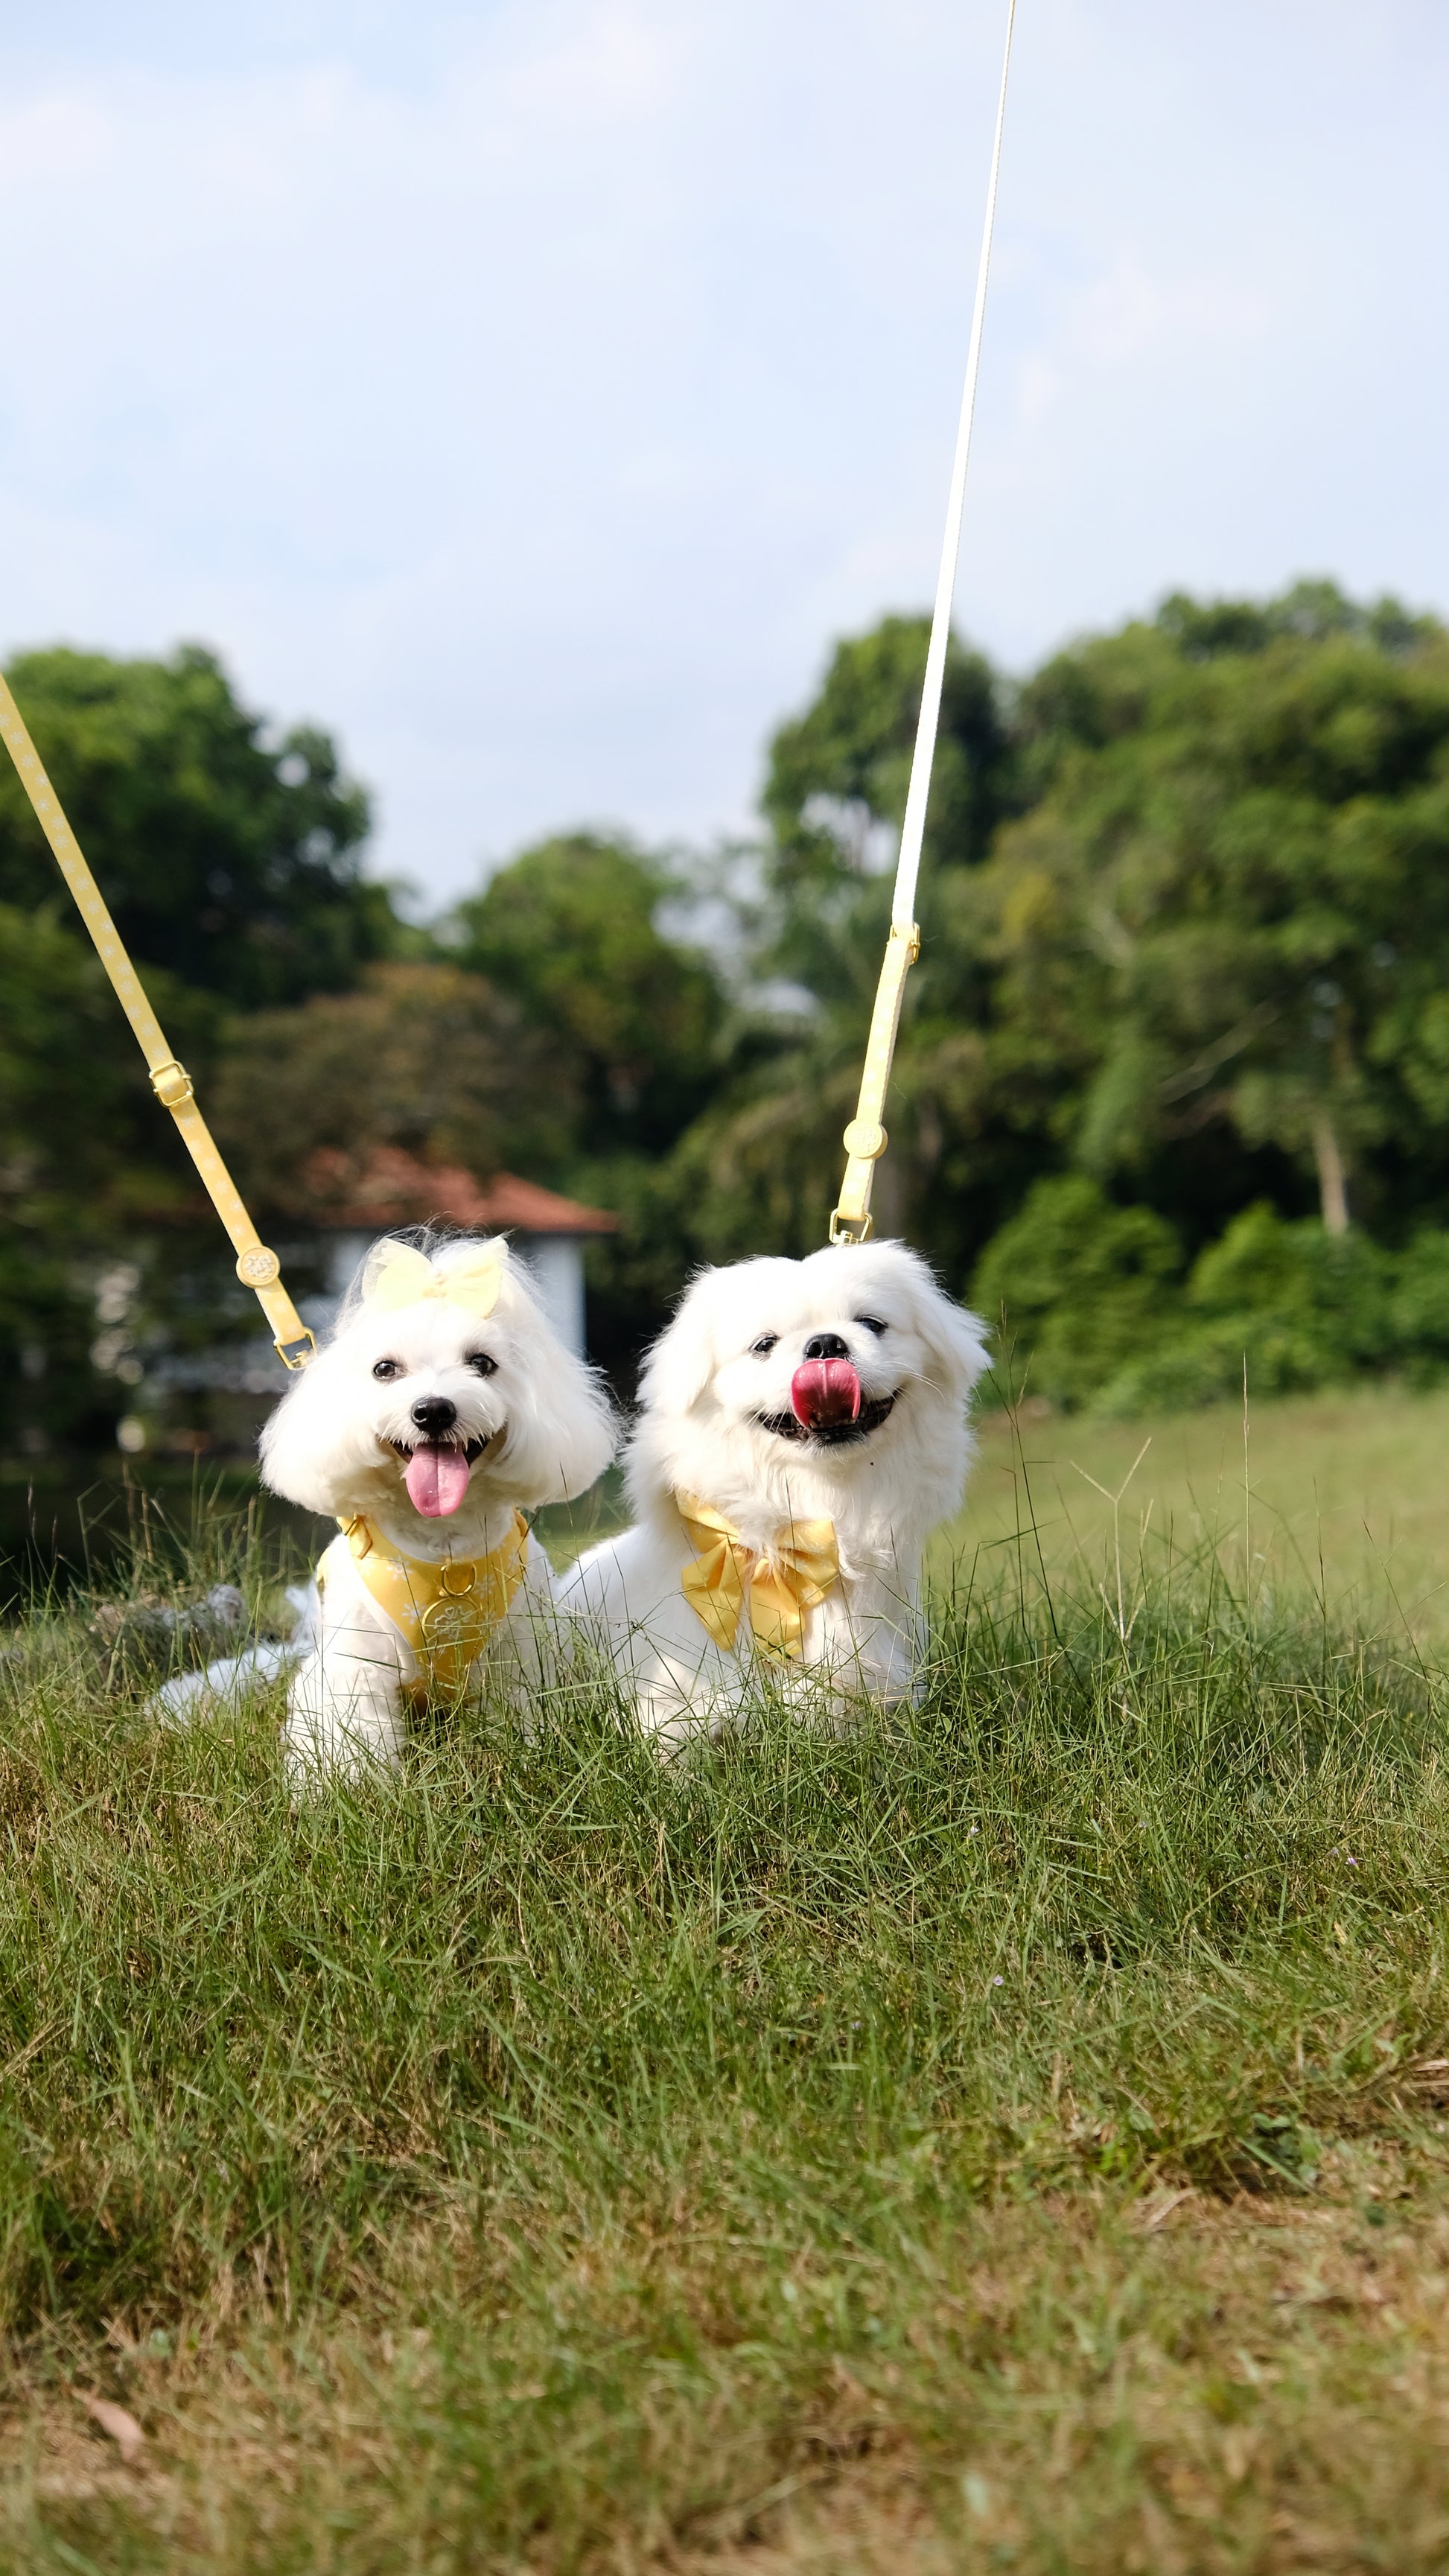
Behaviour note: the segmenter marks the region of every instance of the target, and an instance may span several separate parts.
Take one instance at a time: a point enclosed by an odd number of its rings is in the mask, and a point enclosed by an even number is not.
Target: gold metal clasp
[[[194,1088],[191,1076],[175,1058],[152,1070],[150,1078],[159,1101],[170,1110],[175,1111],[194,1099]]]
[[[860,1245],[869,1239],[872,1229],[869,1210],[874,1168],[887,1149],[888,1137],[882,1118],[890,1077],[907,973],[921,952],[919,928],[892,923],[876,993],[856,1113],[845,1129],[842,1141],[848,1158],[839,1196],[829,1224],[830,1243]]]
[[[304,1369],[316,1355],[316,1338],[310,1329],[304,1328],[299,1341],[289,1346],[280,1339],[274,1340],[274,1347],[285,1368],[292,1372]]]
[[[868,1240],[872,1231],[873,1219],[868,1211],[859,1216],[846,1215],[838,1206],[831,1214],[829,1229],[830,1244],[862,1244]]]

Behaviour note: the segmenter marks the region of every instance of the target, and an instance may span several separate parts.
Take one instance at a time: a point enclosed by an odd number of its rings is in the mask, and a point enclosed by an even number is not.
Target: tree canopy
[[[706,954],[663,933],[658,916],[674,888],[668,870],[627,843],[578,832],[530,848],[491,878],[483,893],[459,906],[453,924],[457,961],[514,998],[555,1045],[561,1075],[581,1104],[574,1150],[585,1155],[664,1151],[705,1104],[718,1078],[724,1005],[720,977]]]
[[[1192,1252],[1256,1199],[1341,1226],[1354,1215],[1401,1233],[1449,1206],[1449,639],[1438,624],[1385,601],[1367,609],[1314,582],[1267,603],[1168,601],[1156,617],[1068,648],[1014,691],[961,651],[974,749],[958,718],[945,758],[979,772],[976,828],[962,793],[947,794],[921,883],[924,956],[911,981],[888,1114],[893,1144],[877,1179],[878,1219],[922,1241],[960,1282],[1038,1182],[1076,1170],[1165,1216]],[[888,914],[888,869],[901,795],[925,641],[924,621],[892,621],[834,654],[816,704],[777,735],[766,792],[776,945],[765,953],[805,987],[809,1002],[764,1061],[720,1091],[683,1147],[700,1247],[718,1257],[762,1238],[803,1247],[817,1239],[836,1181]]]
[[[518,998],[454,964],[418,960],[373,966],[352,993],[316,996],[294,1010],[255,1013],[236,1023],[213,1094],[213,1126],[242,1184],[259,1207],[297,1217],[326,1212],[330,1200],[347,1201],[379,1146],[397,1146],[432,1166],[460,1165],[482,1178],[511,1163],[530,1173],[557,1169],[567,1156],[580,1106],[548,1033],[531,1020]],[[318,1168],[328,1171],[327,1186],[319,1190]]]
[[[190,644],[166,660],[123,660],[62,647],[21,655],[8,668],[13,693],[123,937],[137,958],[242,1008],[260,1007],[347,985],[365,963],[388,952],[395,926],[385,890],[361,876],[361,850],[370,824],[367,794],[343,774],[332,738],[313,726],[296,726],[273,745],[260,718],[241,707],[217,658]],[[55,894],[55,863],[12,766],[0,761],[0,899],[28,910]]]
[[[1449,636],[1392,605],[1359,612],[1322,584],[1260,609],[1170,601],[1156,619],[1058,657],[1024,695],[1023,741],[1051,751],[1041,801],[1001,833],[973,926],[991,970],[991,1021],[999,1045],[1052,1038],[1073,1093],[1060,1130],[1073,1162],[1149,1196],[1164,1160],[1227,1143],[1240,1154],[1267,1148],[1311,1175],[1328,1229],[1343,1232],[1355,1197],[1379,1217],[1444,1190],[1449,1155]]]
[[[1221,1391],[1250,1344],[1266,1384],[1307,1384],[1339,1364],[1439,1367],[1449,1356],[1444,1223],[1449,1220],[1449,636],[1438,621],[1307,582],[1268,602],[1169,599],[1155,615],[1071,645],[1018,685],[952,644],[920,895],[925,952],[907,991],[876,1221],[919,1242],[953,1285],[1004,1307],[1038,1352],[1036,1383],[1065,1401],[1138,1402],[1151,1390]],[[324,733],[271,734],[200,650],[129,664],[63,651],[21,657],[13,684],[124,931],[149,973],[247,1190],[290,1220],[317,1213],[322,1164],[343,1195],[379,1144],[486,1173],[502,1164],[619,1211],[621,1233],[592,1250],[594,1347],[625,1375],[695,1262],[818,1244],[837,1185],[886,924],[926,650],[927,620],[895,616],[833,648],[814,699],[768,745],[759,842],[727,955],[686,931],[704,872],[601,833],[566,833],[523,851],[431,932],[406,931],[361,868],[367,808]],[[120,1257],[139,1280],[159,1227],[174,1244],[197,1194],[12,778],[0,771],[0,1104],[9,1142],[0,1191],[10,1222],[0,1319],[13,1350],[71,1352],[73,1420],[100,1400],[82,1386],[91,1271]]]

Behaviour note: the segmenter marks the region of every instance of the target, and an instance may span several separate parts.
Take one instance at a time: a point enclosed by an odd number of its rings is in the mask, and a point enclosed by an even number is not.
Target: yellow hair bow
[[[804,1612],[819,1605],[839,1578],[839,1563],[834,1524],[827,1518],[785,1523],[766,1552],[754,1552],[727,1518],[691,1494],[676,1493],[675,1501],[697,1554],[680,1578],[685,1597],[717,1644],[727,1652],[733,1649],[747,1594],[750,1625],[755,1641],[766,1649],[796,1659],[802,1653]]]
[[[431,1298],[452,1303],[482,1319],[492,1314],[501,1289],[507,1245],[496,1244],[443,1270],[436,1269],[424,1253],[403,1244],[384,1244],[371,1258],[363,1280],[363,1303],[389,1314]]]

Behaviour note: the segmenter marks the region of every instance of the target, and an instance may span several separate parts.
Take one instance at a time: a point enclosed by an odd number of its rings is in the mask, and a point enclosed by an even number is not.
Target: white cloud
[[[457,16],[431,4],[241,13],[235,22],[150,6],[133,29],[62,0],[46,55],[0,54],[0,200],[11,319],[0,369],[0,549],[7,644],[64,635],[135,650],[198,634],[221,646],[256,702],[332,722],[382,798],[381,862],[442,893],[527,833],[586,817],[698,832],[739,820],[754,790],[765,729],[809,688],[832,633],[929,596],[967,320],[1002,12],[957,0],[539,0]],[[1437,174],[1449,76],[1449,31],[1431,0],[1230,0],[1213,12],[1163,11],[1140,0],[1028,0],[1022,11],[961,595],[962,623],[1015,662],[1178,585],[1263,588],[1307,567],[1449,604],[1449,548],[1440,467],[1446,364],[1433,333],[1446,221]]]

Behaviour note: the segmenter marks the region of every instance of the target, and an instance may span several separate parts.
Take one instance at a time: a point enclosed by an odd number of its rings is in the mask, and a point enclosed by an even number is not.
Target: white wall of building
[[[564,1346],[582,1357],[585,1353],[585,1304],[583,1246],[578,1237],[558,1235],[514,1236],[511,1240],[512,1253],[526,1265],[547,1317]]]

